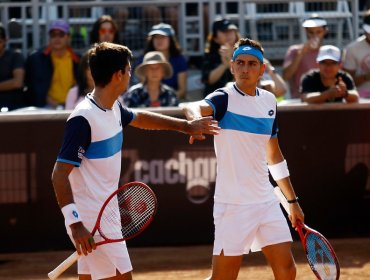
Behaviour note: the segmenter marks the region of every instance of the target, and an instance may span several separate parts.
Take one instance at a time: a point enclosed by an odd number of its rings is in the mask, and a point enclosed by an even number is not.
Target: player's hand
[[[220,128],[217,121],[212,119],[214,118],[210,116],[206,116],[208,117],[203,117],[188,121],[188,128],[186,131],[186,133],[190,134],[193,139],[192,142],[195,140],[204,140],[205,138],[203,134],[214,135],[215,135],[219,134]]]
[[[80,255],[82,254],[86,255],[96,249],[96,245],[94,240],[90,233],[84,226],[81,221],[76,223],[70,225],[70,226],[72,233],[73,238],[75,242],[75,246],[78,254]]]
[[[298,220],[304,223],[304,214],[299,204],[300,203],[291,203],[290,205],[289,203],[290,213],[289,218],[292,224],[292,227],[295,228],[297,227],[297,222]]]

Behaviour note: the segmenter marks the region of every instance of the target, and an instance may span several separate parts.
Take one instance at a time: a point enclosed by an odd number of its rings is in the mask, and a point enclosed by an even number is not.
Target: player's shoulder
[[[91,100],[89,100],[89,97],[85,97],[75,108],[72,112],[68,119],[70,119],[77,116],[81,116],[86,118],[87,120],[88,118],[88,117],[91,113],[93,110],[93,108]]]

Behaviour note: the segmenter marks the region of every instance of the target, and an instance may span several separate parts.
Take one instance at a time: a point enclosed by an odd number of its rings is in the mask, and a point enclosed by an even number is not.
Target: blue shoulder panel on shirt
[[[220,121],[224,116],[227,110],[228,104],[228,93],[221,89],[219,89],[205,97],[205,101],[213,108],[213,113],[215,120]]]
[[[85,157],[89,159],[93,159],[106,158],[112,156],[118,152],[122,149],[123,138],[123,134],[121,130],[114,136],[105,140],[95,142],[91,142],[90,146],[86,152]]]
[[[121,120],[122,126],[123,128],[127,126],[136,116],[131,109],[128,108],[123,106],[122,105],[120,102],[118,102],[121,114]]]
[[[272,135],[272,130],[274,118],[257,118],[246,116],[241,115],[227,111],[223,119],[219,122],[219,126],[223,129],[227,129],[245,132],[257,134],[268,135]]]

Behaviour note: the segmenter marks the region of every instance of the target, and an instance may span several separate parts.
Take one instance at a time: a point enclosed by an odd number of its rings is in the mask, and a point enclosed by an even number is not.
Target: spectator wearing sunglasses
[[[103,15],[97,19],[93,25],[90,35],[90,44],[99,43],[103,42],[118,43],[118,27],[116,23],[110,15]]]
[[[69,24],[63,20],[56,20],[50,25],[48,34],[49,36],[49,42],[48,46],[34,52],[27,58],[26,65],[26,80],[28,105],[45,108],[53,109],[60,108],[64,108],[66,97],[70,88],[75,85],[78,71],[78,67],[80,58],[70,47],[70,33]]]

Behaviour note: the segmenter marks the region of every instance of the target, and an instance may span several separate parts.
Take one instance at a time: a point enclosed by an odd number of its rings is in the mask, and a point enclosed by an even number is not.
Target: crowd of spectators
[[[330,46],[325,42],[328,26],[326,19],[314,15],[303,21],[302,25],[306,33],[306,40],[300,44],[290,46],[287,50],[282,66],[282,76],[277,72],[269,60],[265,59],[266,69],[257,86],[273,92],[278,100],[294,98],[309,103],[340,102],[358,102],[360,98],[370,98],[370,10],[365,13],[363,20],[363,35],[341,50],[334,46]],[[48,27],[48,45],[34,51],[25,58],[19,51],[6,48],[7,42],[6,29],[0,24],[0,111],[8,111],[30,106],[51,109],[73,109],[94,86],[89,69],[86,54],[77,53],[71,46],[71,28],[66,20],[56,20]],[[148,31],[143,53],[132,64],[135,75],[131,78],[130,87],[122,95],[122,101],[129,107],[175,106],[188,100],[187,93],[188,65],[187,57],[183,53],[176,34],[177,26],[162,22],[160,17],[156,19]],[[233,76],[230,72],[230,60],[232,56],[234,44],[242,37],[237,26],[225,18],[216,18],[208,35],[200,69],[201,79],[204,86],[200,98],[233,81]],[[119,43],[119,26],[111,15],[103,15],[96,20],[90,32],[90,46],[103,41]]]

